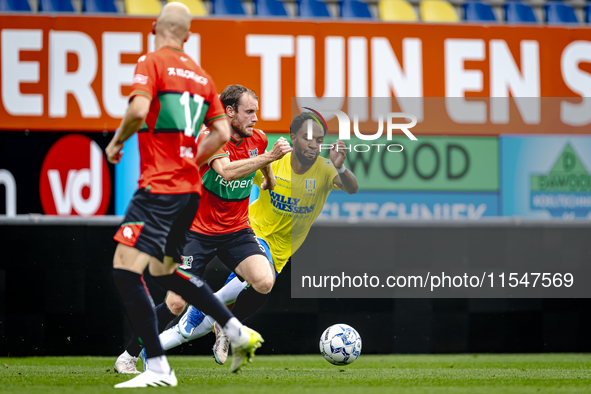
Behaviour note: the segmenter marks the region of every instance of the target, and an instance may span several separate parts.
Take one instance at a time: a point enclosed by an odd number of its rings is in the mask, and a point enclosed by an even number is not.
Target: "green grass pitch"
[[[257,356],[254,362],[235,375],[229,372],[229,362],[224,367],[216,365],[210,356],[173,356],[169,358],[179,380],[179,386],[175,388],[147,389],[132,389],[181,393],[255,393],[259,394],[304,393],[547,393],[591,393],[591,354],[452,355],[363,355],[349,366],[332,366],[319,355],[293,356]],[[0,358],[0,390],[12,393],[99,393],[115,391],[113,385],[128,379],[130,375],[119,375],[113,372],[114,357],[41,357],[37,358]]]

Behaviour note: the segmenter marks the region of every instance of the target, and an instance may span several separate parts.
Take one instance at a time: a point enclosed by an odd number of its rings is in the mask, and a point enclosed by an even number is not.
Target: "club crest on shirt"
[[[306,191],[310,193],[314,192],[316,188],[316,179],[305,179],[305,183],[304,186]]]
[[[192,268],[193,256],[181,256],[181,261],[182,263],[179,267],[179,268],[184,269],[190,269]]]
[[[258,156],[258,148],[254,148],[256,149],[250,150],[248,151],[249,155],[250,159],[251,158]]]

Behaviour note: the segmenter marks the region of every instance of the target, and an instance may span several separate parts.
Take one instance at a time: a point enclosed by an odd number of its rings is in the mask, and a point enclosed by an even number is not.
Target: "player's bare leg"
[[[249,285],[239,293],[234,307],[231,312],[239,319],[242,320],[251,315],[263,305],[269,292],[271,291],[275,280],[275,273],[273,267],[265,256],[259,255],[253,255],[242,261],[235,269],[236,274],[243,278]]]
[[[216,362],[221,365],[226,361],[228,352],[228,339],[221,326],[215,328],[216,322],[211,316],[205,315],[195,307],[189,306],[186,313],[179,324],[165,331],[160,334],[160,339],[163,349],[168,350],[188,342],[206,335],[213,331],[216,336],[216,341],[213,349]],[[232,274],[225,285],[214,294],[221,302],[231,309],[238,295],[244,288],[247,284],[246,281],[242,281],[233,274]],[[202,321],[197,325],[185,336],[180,332],[184,320]]]
[[[237,297],[241,298],[241,308],[237,309],[243,319],[252,314],[264,304],[267,294],[271,289],[276,275],[274,269],[267,259],[260,255],[253,255],[241,262],[235,271],[242,276],[246,276],[256,283],[256,287],[247,285],[247,281],[242,281],[237,277],[231,278],[215,295],[222,302],[227,305],[235,302],[238,304]],[[195,307],[190,306],[178,327],[174,327],[162,333],[160,338],[163,348],[167,350],[203,336],[210,332],[215,321],[209,316],[205,315]],[[214,329],[216,340],[213,350],[215,359],[218,364],[223,364],[227,358],[227,338],[224,331],[218,327]],[[201,322],[196,327],[192,324],[190,332],[184,332],[180,326],[183,320],[188,323],[197,321]],[[237,307],[232,309],[233,314]],[[267,293],[261,294],[263,290]]]
[[[272,265],[270,265],[269,261],[265,256],[256,254],[248,257],[238,264],[235,270],[236,274],[243,278],[245,280],[258,292],[262,294],[268,294],[271,290],[274,284],[275,274]]]
[[[247,288],[239,292],[238,298],[231,301],[236,300],[236,306],[231,310],[234,315],[239,314],[238,320],[241,320],[249,316],[253,313],[265,302],[267,294],[271,291],[275,280],[274,270],[265,256],[257,254],[248,257],[239,263],[235,270],[236,274],[242,277],[249,285]],[[193,334],[195,329],[204,321],[205,315],[200,311],[194,308],[190,309],[181,320],[178,326],[178,330],[181,335],[186,338],[196,337]],[[173,338],[170,338],[175,345],[179,342]],[[217,334],[217,338],[225,339]],[[216,360],[221,360],[216,356]],[[225,357],[221,355],[222,360]]]
[[[178,264],[173,262],[171,258],[166,256],[162,265],[150,264],[150,274],[162,285],[168,289],[174,289],[175,293],[179,294],[188,302],[192,304],[197,305],[205,312],[213,317],[221,324],[230,339],[233,351],[237,358],[245,361],[263,341],[262,337],[256,332],[241,324],[239,320],[215,297],[210,287],[199,278],[177,269]],[[231,368],[233,372],[237,371],[245,362],[240,362]],[[175,268],[173,272],[169,274],[171,268]],[[150,369],[153,368],[149,359]]]
[[[186,301],[180,296],[172,291],[168,291],[165,300],[165,302],[170,312],[176,316],[180,315],[184,310],[186,306]]]

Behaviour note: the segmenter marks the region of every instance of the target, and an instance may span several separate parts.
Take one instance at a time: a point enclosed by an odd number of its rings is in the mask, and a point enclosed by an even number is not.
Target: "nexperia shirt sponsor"
[[[140,57],[137,64],[130,99],[136,96],[145,96],[151,100],[150,110],[138,135],[140,158],[140,172],[139,187],[149,189],[152,193],[165,194],[181,194],[201,191],[199,170],[194,160],[196,149],[194,136],[203,123],[207,126],[226,116],[212,79],[205,71],[184,53],[182,49],[173,47],[164,47],[154,52]]]
[[[330,160],[319,156],[314,165],[305,173],[301,175],[295,174],[291,169],[291,152],[271,164],[276,181],[276,188],[272,191],[261,191],[258,199],[250,207],[250,221],[257,236],[263,238],[270,246],[276,270],[280,273],[290,257],[303,243],[313,223],[320,213],[331,190],[337,189],[333,182],[337,172]],[[263,180],[261,172],[257,172],[254,182],[260,186]]]
[[[207,163],[201,166],[200,171],[203,181],[203,187],[204,191],[197,214],[191,226],[191,231],[211,235],[226,234],[250,227],[248,213],[249,199],[255,172],[241,179],[227,181],[210,166],[213,161],[226,156],[232,161],[247,159],[264,153],[268,143],[266,135],[260,130],[254,129],[252,136],[238,141],[232,139],[209,159]],[[199,135],[197,142],[197,146],[210,131],[206,130]]]

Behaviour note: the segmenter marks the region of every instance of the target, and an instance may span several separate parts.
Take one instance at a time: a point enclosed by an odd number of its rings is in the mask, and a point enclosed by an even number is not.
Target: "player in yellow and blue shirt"
[[[344,142],[338,139],[330,151],[330,159],[319,157],[320,147],[323,143],[326,132],[326,125],[322,117],[316,113],[301,113],[293,119],[290,129],[290,134],[293,151],[271,164],[276,183],[275,189],[262,191],[257,200],[250,206],[249,215],[252,227],[258,237],[269,244],[276,271],[280,273],[290,257],[303,243],[313,223],[319,215],[331,190],[341,189],[350,194],[356,193],[358,189],[357,181],[353,173],[343,165],[347,151]],[[312,138],[308,138],[308,121],[312,122]],[[262,177],[259,172],[255,178],[255,183],[261,182]]]
[[[357,181],[353,173],[344,166],[347,150],[343,141],[337,140],[330,149],[330,159],[319,157],[320,149],[327,131],[326,122],[316,111],[298,114],[292,121],[290,128],[292,152],[287,154],[283,158],[272,163],[273,180],[264,180],[260,171],[255,177],[254,183],[260,186],[264,181],[274,183],[274,188],[260,191],[259,197],[249,208],[250,223],[260,243],[264,248],[277,273],[281,272],[291,256],[303,243],[313,223],[320,213],[330,192],[339,188],[350,194],[356,193],[358,189]],[[202,336],[210,332],[214,321],[210,316],[206,316],[190,337],[182,337],[174,327],[160,334],[161,345],[166,350]],[[232,274],[223,288],[214,294],[227,305],[234,302],[238,294],[247,284]],[[215,349],[216,361],[220,359],[218,352],[223,352],[223,342],[228,340],[217,334]],[[252,314],[265,303],[263,298],[258,305],[249,305]],[[188,313],[201,313],[195,308],[191,308]]]

